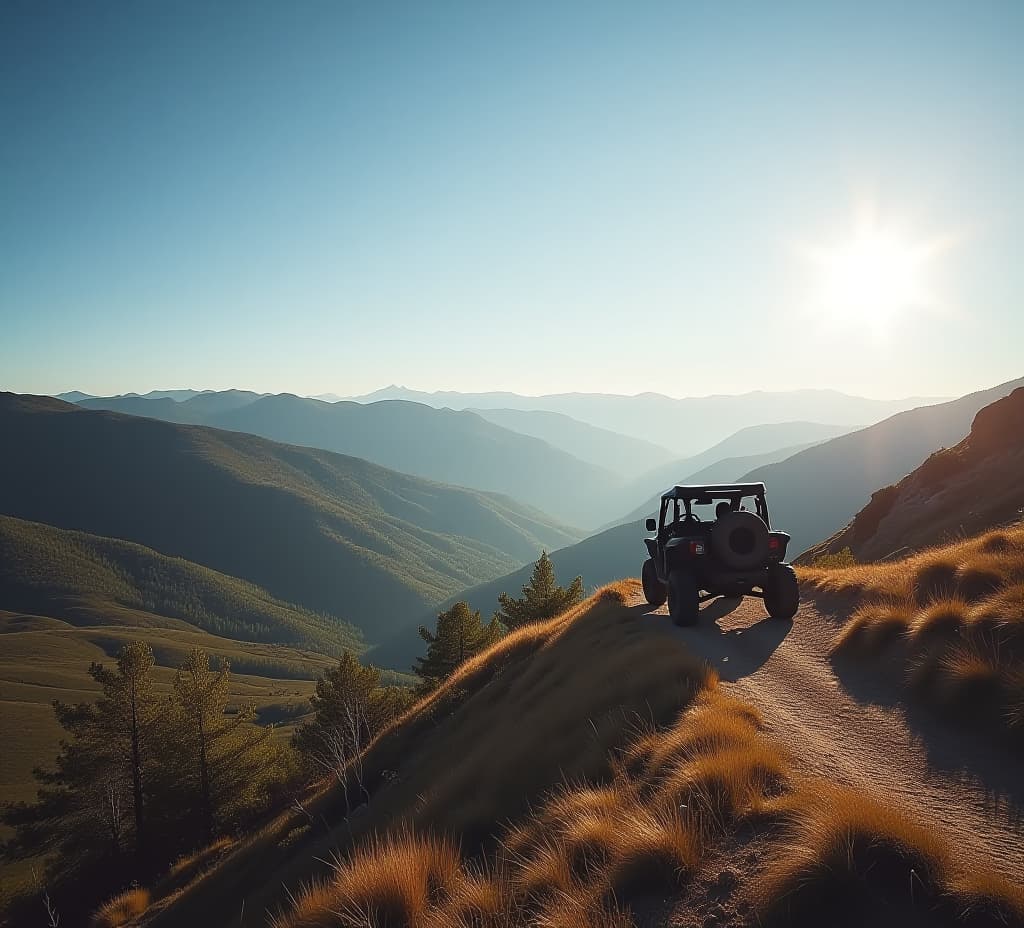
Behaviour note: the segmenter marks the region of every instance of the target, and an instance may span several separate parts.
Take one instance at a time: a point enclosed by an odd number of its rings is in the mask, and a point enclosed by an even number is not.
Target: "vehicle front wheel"
[[[647,603],[656,608],[665,604],[667,596],[667,588],[658,577],[656,566],[653,559],[649,558],[644,562],[641,577],[643,590]]]
[[[676,568],[669,574],[668,591],[669,610],[673,623],[677,626],[689,626],[697,623],[699,610],[699,592],[694,578],[688,571]]]
[[[787,564],[778,564],[770,568],[769,575],[763,590],[765,608],[771,618],[782,620],[791,620],[797,613],[800,601],[799,587],[797,577],[793,567]]]

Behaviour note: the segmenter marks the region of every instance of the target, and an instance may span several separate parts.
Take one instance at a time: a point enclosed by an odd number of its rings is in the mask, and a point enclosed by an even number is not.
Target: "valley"
[[[21,454],[3,463],[0,526],[0,688],[6,736],[19,746],[6,754],[0,777],[8,802],[33,799],[32,767],[57,751],[61,733],[48,702],[93,700],[99,692],[88,666],[113,660],[132,642],[144,642],[154,655],[153,692],[173,696],[177,671],[195,647],[232,668],[229,698],[288,751],[295,731],[314,717],[310,700],[345,650],[383,668],[385,686],[420,686],[409,670],[422,648],[417,629],[460,600],[489,617],[502,595],[530,586],[533,557],[546,547],[559,580],[579,575],[596,595],[545,624],[510,630],[367,746],[358,777],[369,818],[353,828],[350,766],[337,787],[315,785],[305,801],[328,830],[297,829],[292,812],[281,812],[172,900],[156,896],[143,923],[178,926],[196,909],[229,921],[239,868],[268,887],[256,895],[260,908],[286,905],[275,887],[330,873],[317,864],[332,844],[358,845],[367,827],[459,834],[466,854],[487,856],[499,819],[529,829],[527,806],[563,779],[612,784],[627,809],[631,787],[614,758],[631,754],[630,734],[645,727],[686,739],[690,702],[749,706],[759,751],[774,758],[796,811],[777,812],[757,779],[733,787],[730,810],[669,871],[655,869],[660,904],[629,903],[632,883],[616,884],[637,926],[714,909],[686,902],[687,880],[706,880],[732,830],[766,818],[744,842],[770,843],[815,811],[805,793],[815,781],[892,805],[899,822],[942,822],[933,839],[956,850],[956,860],[986,860],[994,909],[1009,914],[1020,903],[1008,887],[1022,860],[1016,750],[928,708],[924,692],[861,661],[875,651],[835,644],[874,634],[877,596],[900,589],[895,567],[816,567],[801,574],[806,600],[793,623],[768,620],[756,601],[719,600],[705,607],[697,629],[677,629],[644,602],[634,577],[642,559],[640,519],[655,503],[641,505],[624,522],[577,541],[580,532],[507,497],[430,482],[323,449],[282,444],[240,431],[171,421],[181,404],[204,403],[213,418],[236,414],[275,397],[166,391],[169,395],[118,400],[122,413],[6,394],[0,413]],[[913,501],[937,488],[950,524],[968,524],[959,499],[970,505],[975,532],[1019,518],[1016,420],[1021,392],[1014,382],[952,402],[913,410],[859,431],[797,422],[751,427],[693,457],[629,478],[629,460],[620,456],[618,479],[639,489],[678,471],[690,482],[755,479],[764,460],[774,523],[789,528],[788,472],[800,489],[800,507],[827,490],[800,476],[823,460],[843,460],[845,487],[811,510],[819,526],[868,480],[894,475],[929,442],[951,442],[891,489],[878,492],[848,526],[810,548],[802,560],[862,558],[892,537],[914,544],[910,513],[933,532],[916,544],[933,544],[949,535]],[[761,870],[755,867],[716,904],[728,919],[756,910],[768,919],[776,903],[755,891]],[[556,748],[547,761],[529,739],[496,754],[481,725],[499,732],[514,724]],[[584,684],[565,669],[586,666],[589,675],[622,683],[596,686],[590,705],[574,705]],[[575,429],[571,442],[622,448],[626,444],[589,426]],[[32,862],[7,866],[8,879],[25,886]],[[46,453],[56,446],[75,449],[73,470]],[[427,854],[426,848],[381,844],[379,853]],[[1018,561],[1008,553],[998,576],[1013,584]],[[563,707],[545,736],[544,707],[554,700]],[[571,897],[581,873],[551,877]],[[503,722],[493,714],[509,699],[518,720]],[[491,783],[491,791],[465,804],[472,783]],[[567,733],[583,717],[590,720],[578,744]],[[596,899],[577,901],[593,920],[602,910]],[[496,885],[516,911],[520,889]],[[443,773],[452,755],[460,757],[459,774]],[[978,511],[984,485],[994,505]],[[976,607],[988,617],[1004,599]],[[298,908],[322,905],[307,895]]]

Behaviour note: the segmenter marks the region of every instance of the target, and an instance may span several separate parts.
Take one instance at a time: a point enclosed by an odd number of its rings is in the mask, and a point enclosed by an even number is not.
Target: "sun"
[[[926,276],[927,266],[936,251],[935,243],[915,242],[898,230],[881,225],[871,214],[861,217],[850,235],[844,240],[830,247],[814,247],[801,249],[816,269],[816,292],[813,302],[813,313],[826,321],[845,326],[867,328],[876,333],[884,333],[903,316],[926,305],[929,301]]]

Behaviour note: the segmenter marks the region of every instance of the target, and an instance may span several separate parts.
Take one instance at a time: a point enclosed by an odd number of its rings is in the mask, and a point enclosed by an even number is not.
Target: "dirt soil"
[[[718,670],[724,688],[760,707],[771,736],[791,750],[799,770],[854,787],[914,816],[946,836],[954,847],[1016,881],[1024,870],[1024,758],[990,732],[974,732],[968,724],[947,722],[909,699],[894,670],[876,662],[834,664],[828,657],[828,646],[846,611],[841,604],[804,603],[793,623],[767,619],[760,599],[715,600],[703,606],[697,627],[675,628],[663,608],[655,611],[642,602],[635,603],[641,621],[650,622],[652,632],[701,654]]]

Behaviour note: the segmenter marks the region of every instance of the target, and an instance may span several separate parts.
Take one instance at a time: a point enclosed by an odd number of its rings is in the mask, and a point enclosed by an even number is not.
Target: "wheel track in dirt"
[[[827,655],[829,643],[838,626],[837,619],[813,602],[804,602],[792,624],[766,618],[760,600],[718,600],[704,607],[697,627],[675,628],[661,609],[647,616],[653,631],[703,656],[718,672],[724,688],[748,700],[762,710],[768,734],[791,751],[802,773],[849,785],[909,814],[947,837],[952,845],[1017,882],[1024,871],[1024,758],[999,743],[993,734],[975,734],[912,705],[882,661],[843,667],[841,677]]]

